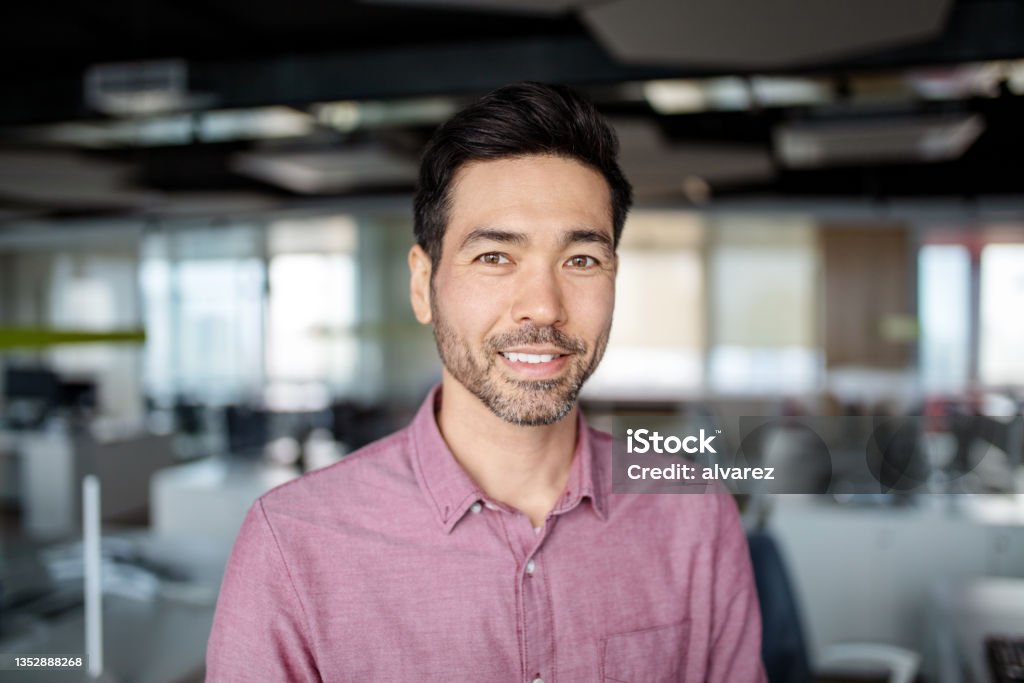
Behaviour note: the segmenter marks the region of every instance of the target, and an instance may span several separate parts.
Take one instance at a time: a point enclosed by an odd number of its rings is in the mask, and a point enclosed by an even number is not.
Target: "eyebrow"
[[[458,249],[462,251],[481,242],[497,242],[522,247],[528,245],[529,239],[525,233],[489,227],[480,227],[471,231],[464,239]],[[586,228],[578,228],[565,233],[560,240],[563,249],[575,244],[587,243],[598,244],[610,254],[615,252],[611,237],[602,231]]]
[[[516,246],[523,246],[528,243],[528,239],[525,234],[511,231],[493,228],[481,227],[473,230],[466,236],[459,248],[460,251],[467,249],[467,248],[480,242],[496,242],[515,245]]]
[[[604,232],[591,229],[575,229],[565,234],[562,239],[562,244],[563,248],[567,247],[573,244],[586,243],[595,243],[600,245],[610,254],[614,252],[612,239]]]

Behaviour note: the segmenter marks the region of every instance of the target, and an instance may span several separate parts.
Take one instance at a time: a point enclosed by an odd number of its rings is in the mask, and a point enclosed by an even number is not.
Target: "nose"
[[[514,322],[518,325],[529,323],[537,327],[558,326],[566,321],[567,313],[563,296],[562,285],[559,280],[558,273],[548,268],[539,267],[523,273],[516,287],[511,313]]]

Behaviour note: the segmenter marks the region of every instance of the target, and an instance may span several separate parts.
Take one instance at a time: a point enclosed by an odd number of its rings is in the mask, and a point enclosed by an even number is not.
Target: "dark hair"
[[[430,256],[435,268],[441,257],[441,246],[450,211],[452,182],[459,168],[471,161],[492,160],[529,155],[551,155],[576,160],[600,172],[610,187],[614,246],[618,244],[627,213],[632,203],[632,189],[617,163],[618,141],[613,130],[589,101],[566,86],[521,82],[497,89],[456,114],[436,130],[422,158],[414,203],[414,229],[417,242]]]

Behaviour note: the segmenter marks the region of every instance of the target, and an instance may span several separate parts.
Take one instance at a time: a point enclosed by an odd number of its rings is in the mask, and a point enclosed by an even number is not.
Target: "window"
[[[709,229],[711,240],[709,267],[711,345],[709,359],[709,384],[712,391],[728,393],[768,393],[810,391],[817,388],[821,380],[823,363],[816,332],[818,257],[815,229],[811,222],[794,219],[733,218],[717,220]]]
[[[957,392],[965,388],[969,380],[970,308],[969,296],[970,282],[970,256],[966,247],[958,244],[932,244],[922,246],[919,252],[918,281],[918,294],[920,322],[920,357],[921,379],[924,390],[930,392]]]
[[[268,381],[267,401],[281,409],[310,409],[320,407],[330,393],[344,393],[351,389],[356,382],[359,347],[354,327],[358,320],[357,264],[355,257],[358,230],[355,221],[345,215],[277,221],[268,228],[269,278],[266,360]]]
[[[989,244],[981,251],[981,267],[979,374],[982,383],[990,385],[1024,385],[1024,354],[1020,353],[1024,344],[1024,244]]]
[[[356,276],[354,259],[351,254],[282,254],[271,259],[269,272],[270,276],[268,353],[268,375],[271,381],[301,381],[328,380],[334,383],[345,383],[354,373],[355,349],[350,327],[356,322]]]
[[[702,352],[704,337],[704,292],[700,245],[702,225],[684,212],[636,212],[630,216],[620,246],[614,323],[604,359],[584,390],[586,397],[678,398],[699,388],[703,379]]]
[[[252,226],[237,225],[212,228],[180,229],[146,235],[143,245],[143,258],[139,274],[143,294],[147,339],[144,364],[144,380],[147,393],[166,403],[179,394],[188,394],[212,403],[224,403],[258,397],[263,382],[263,324],[264,265],[261,256],[262,229]]]

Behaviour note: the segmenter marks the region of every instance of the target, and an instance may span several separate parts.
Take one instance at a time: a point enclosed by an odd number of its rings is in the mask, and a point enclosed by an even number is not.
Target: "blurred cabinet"
[[[924,652],[926,647],[925,624],[928,618],[929,590],[937,583],[987,576],[1024,577],[1024,519],[1003,515],[996,520],[976,509],[966,496],[935,498],[922,507],[894,508],[866,508],[831,504],[800,496],[778,496],[768,527],[782,547],[799,600],[812,661],[816,661],[824,649],[832,643],[858,641],[886,643]]]
[[[137,521],[147,514],[149,503],[149,479],[156,471],[175,463],[170,435],[141,434],[108,440],[99,440],[84,432],[71,434],[63,430],[54,430],[25,433],[19,437],[22,520],[26,535],[41,539],[67,537],[80,533],[81,483],[83,476],[90,471],[98,475],[101,486],[101,516],[104,521]]]
[[[825,300],[825,351],[827,367],[852,366],[899,369],[910,365],[914,343],[912,320],[908,317],[912,312],[912,261],[908,232],[903,226],[879,227],[863,227],[829,226],[819,232],[822,246]]]

